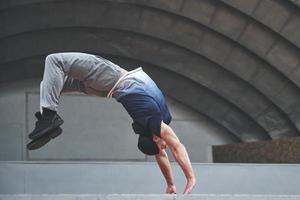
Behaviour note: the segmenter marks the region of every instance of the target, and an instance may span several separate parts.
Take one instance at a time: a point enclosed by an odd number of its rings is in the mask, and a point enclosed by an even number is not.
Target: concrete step
[[[150,162],[48,162],[2,162],[0,164],[0,194],[164,194],[166,186],[165,181],[156,163]],[[300,195],[300,165],[294,164],[211,164],[193,163],[193,167],[197,178],[197,184],[193,192],[195,194],[247,194],[251,195],[256,194],[271,195]],[[173,172],[178,195],[183,192],[186,182],[184,175],[179,167],[176,163],[172,163]]]
[[[34,194],[19,194],[17,195],[0,195],[0,200],[299,200],[300,196],[294,195],[216,195],[198,194],[194,194],[186,196],[180,195],[159,195],[151,194],[147,195],[137,194],[109,194],[105,195],[101,194],[38,194],[40,195]]]

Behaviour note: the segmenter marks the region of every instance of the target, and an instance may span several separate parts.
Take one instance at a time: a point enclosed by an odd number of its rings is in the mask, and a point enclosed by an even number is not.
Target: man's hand
[[[166,190],[166,194],[176,194],[176,189],[175,185],[168,185]]]
[[[187,179],[187,183],[184,191],[183,194],[190,194],[192,191],[196,183],[196,179],[194,177],[192,178]]]
[[[196,183],[196,180],[192,167],[188,154],[183,144],[181,143],[176,135],[172,129],[167,125],[162,122],[161,129],[161,137],[167,144],[167,145],[170,149],[175,159],[182,169],[186,177],[187,181],[187,183],[184,191],[183,194],[190,194],[192,191]]]
[[[176,192],[176,188],[174,184],[174,180],[170,163],[166,152],[164,151],[166,150],[160,150],[159,155],[158,153],[155,157],[160,168],[166,180],[167,184],[166,194],[175,194]]]

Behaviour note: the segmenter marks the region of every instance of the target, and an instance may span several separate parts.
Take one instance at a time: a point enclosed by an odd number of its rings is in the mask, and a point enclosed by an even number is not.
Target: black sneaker
[[[48,132],[42,136],[38,138],[33,140],[28,144],[27,145],[27,149],[30,150],[34,150],[40,148],[46,144],[52,139],[56,138],[58,136],[62,133],[62,129],[59,127],[58,127],[54,129],[53,130]],[[43,117],[42,116],[40,112],[36,112],[35,114],[35,118],[36,116],[37,120],[39,120]]]
[[[58,127],[44,135],[38,138],[33,140],[29,143],[27,145],[27,149],[30,150],[34,150],[40,148],[46,144],[52,139],[56,138],[58,136],[62,133],[62,129],[59,127]]]
[[[64,123],[64,122],[57,113],[53,116],[42,116],[38,111],[35,115],[38,119],[38,120],[35,125],[35,129],[30,133],[28,137],[33,140],[38,138],[42,136],[48,132],[52,131]]]
[[[59,127],[55,129],[49,133],[48,133],[44,135],[43,136],[31,141],[31,142],[27,144],[27,149],[29,150],[33,150],[38,149],[45,145],[46,144],[52,139],[56,138],[58,136],[62,133],[62,129]]]

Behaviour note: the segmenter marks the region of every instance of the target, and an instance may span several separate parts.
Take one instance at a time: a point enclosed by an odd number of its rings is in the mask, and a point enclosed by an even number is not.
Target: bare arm
[[[196,180],[192,167],[188,154],[183,144],[181,143],[176,135],[173,130],[169,126],[162,122],[161,127],[161,138],[166,142],[170,149],[175,159],[182,169],[186,177],[187,181],[186,187],[183,194],[187,194],[191,193],[192,189],[193,189],[196,183]]]
[[[166,192],[168,194],[176,194],[176,188],[174,184],[174,180],[172,172],[172,169],[166,152],[164,151],[166,150],[161,150],[155,157],[158,164],[165,178],[167,183],[167,187]]]

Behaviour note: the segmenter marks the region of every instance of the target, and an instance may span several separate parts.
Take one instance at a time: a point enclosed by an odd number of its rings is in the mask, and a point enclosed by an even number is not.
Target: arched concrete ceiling
[[[300,121],[299,115],[300,99],[299,87],[300,83],[299,67],[300,59],[299,54],[300,36],[292,31],[300,29],[299,8],[290,1],[278,0],[264,0],[248,1],[226,0],[219,1],[211,0],[175,0],[171,1],[159,0],[152,1],[140,0],[109,0],[101,1],[89,0],[85,1],[71,0],[9,0],[0,2],[0,67],[5,73],[0,74],[0,82],[36,77],[41,75],[43,67],[43,59],[48,53],[63,51],[81,51],[108,55],[121,58],[143,64],[159,83],[168,95],[186,104],[210,118],[228,130],[242,141],[248,141],[295,136],[299,135]]]

